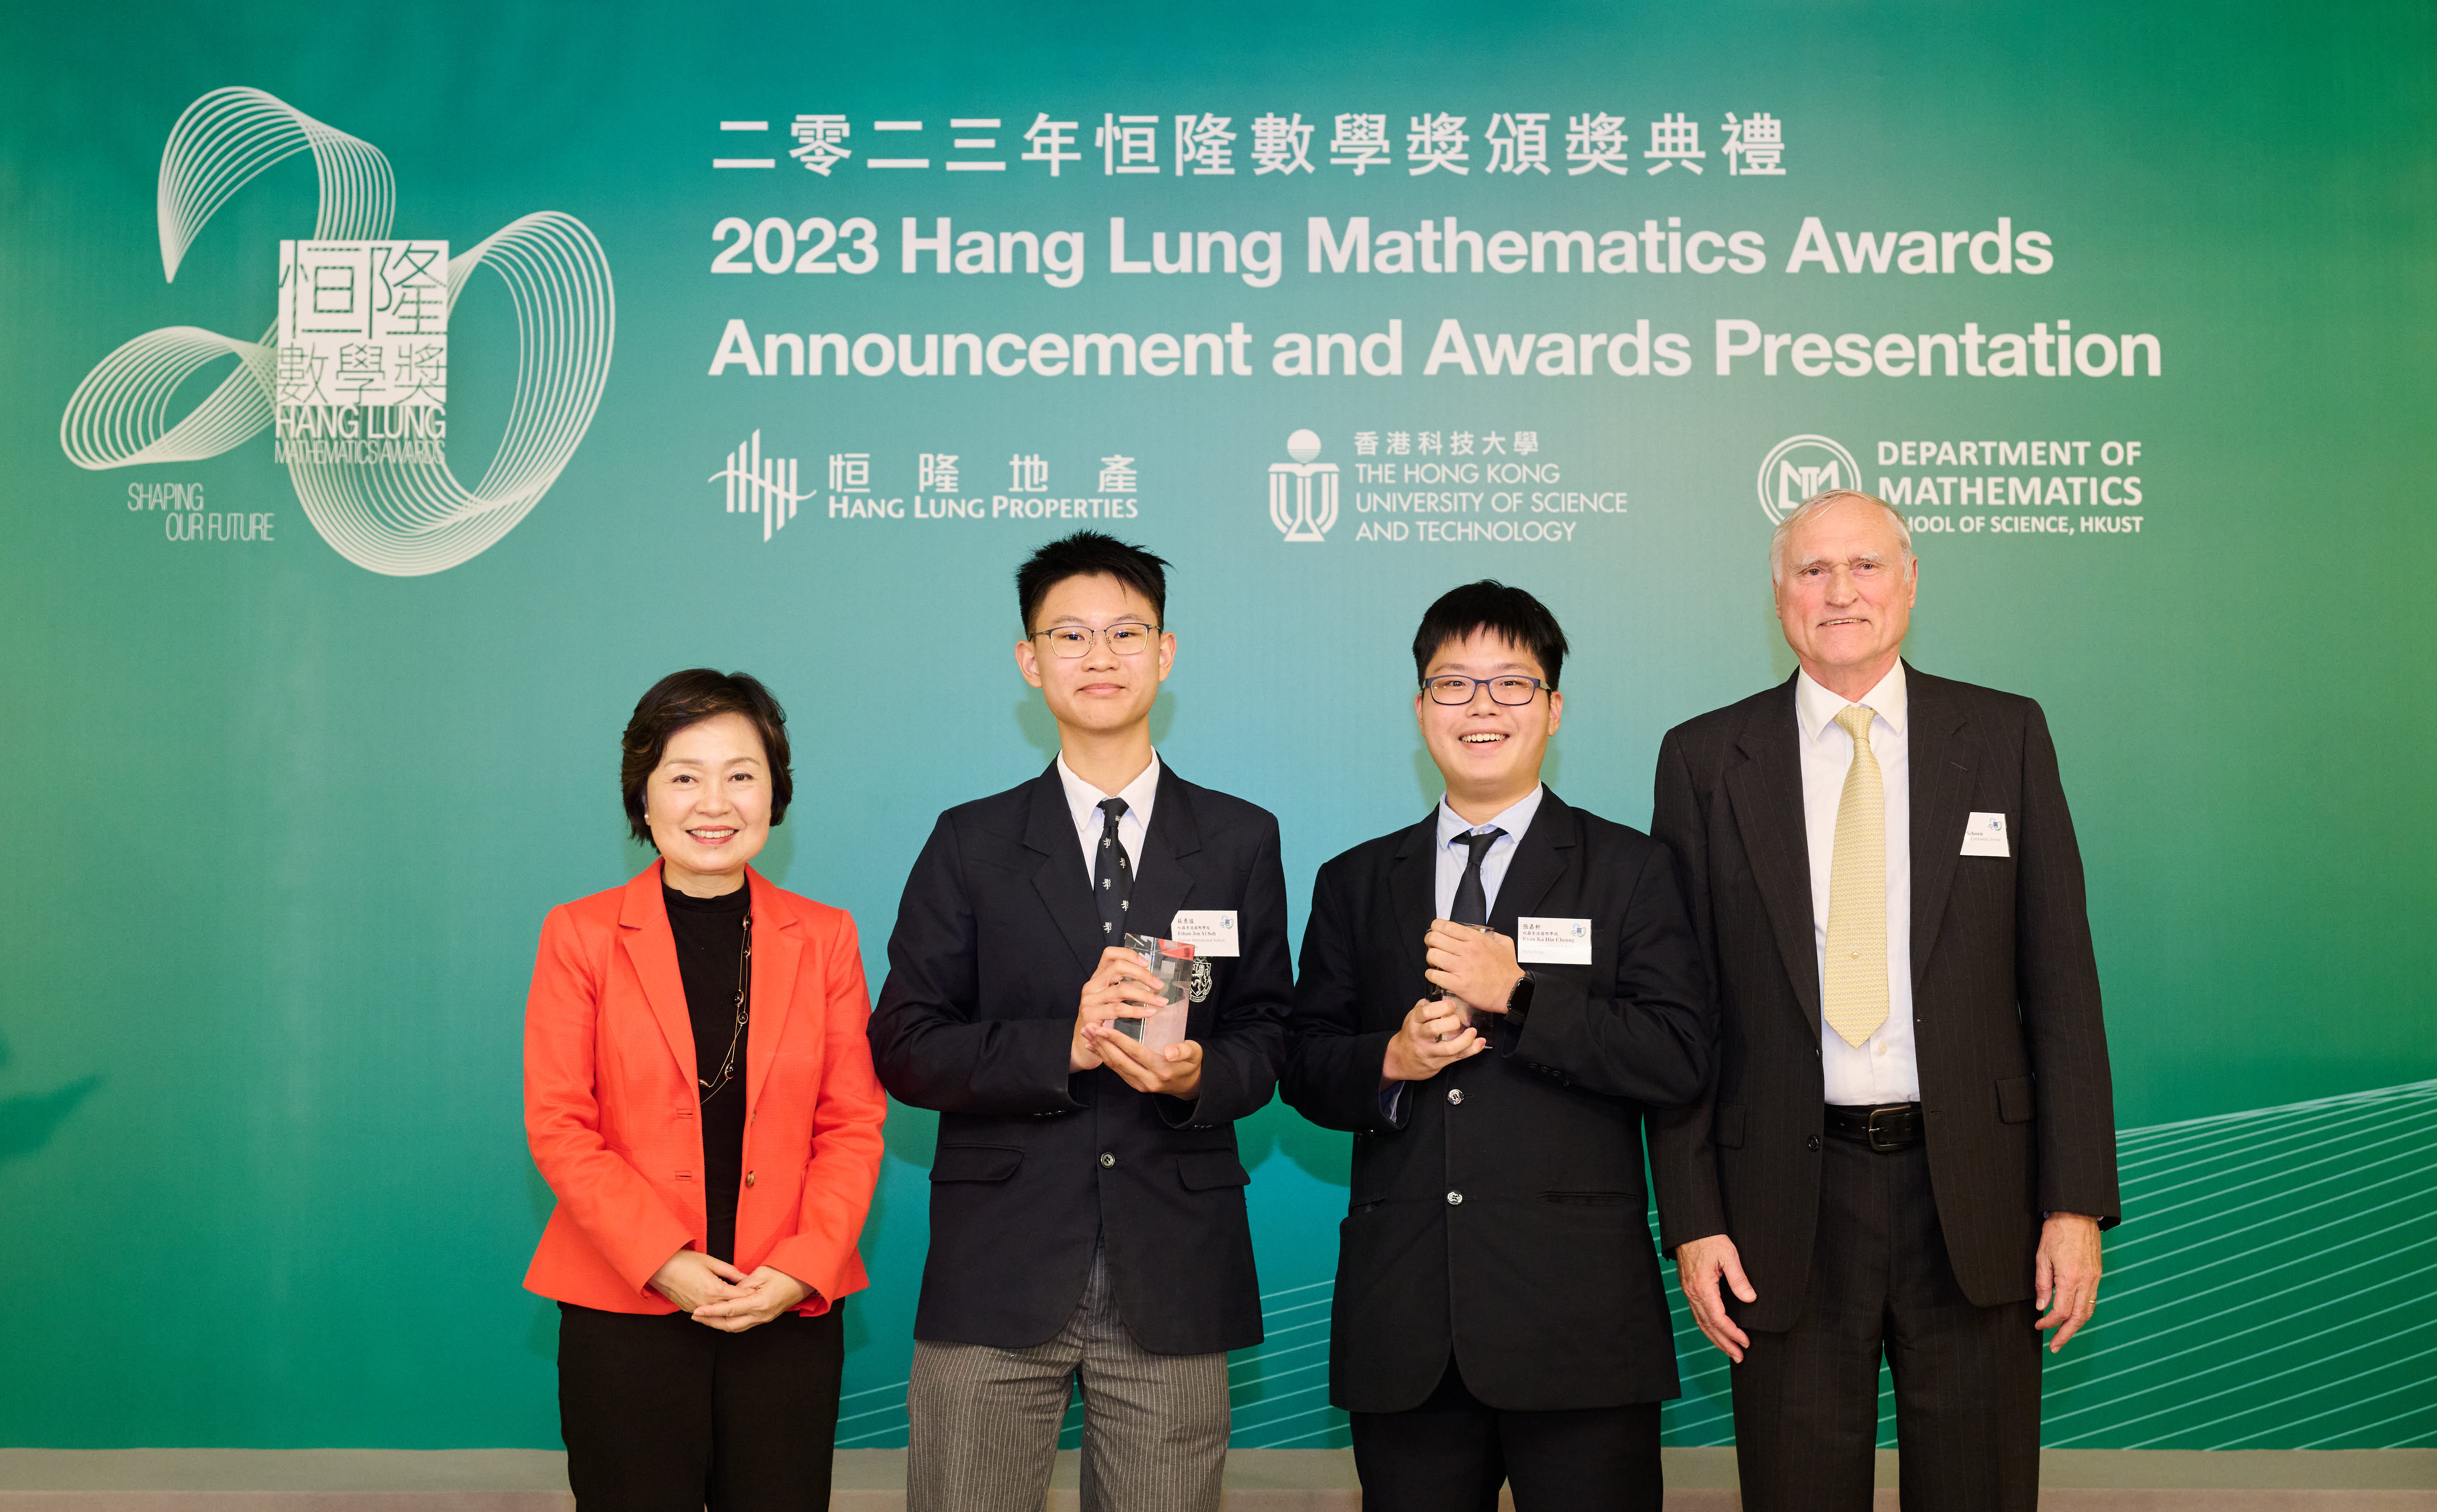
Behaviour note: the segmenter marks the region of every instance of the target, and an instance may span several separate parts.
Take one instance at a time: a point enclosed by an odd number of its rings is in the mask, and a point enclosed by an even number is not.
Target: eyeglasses
[[[1121,656],[1136,655],[1148,651],[1155,642],[1162,630],[1161,626],[1135,622],[1120,622],[1098,630],[1078,624],[1064,624],[1035,632],[1032,636],[1047,639],[1051,652],[1061,659],[1077,659],[1086,655],[1096,641],[1104,638],[1111,653]]]
[[[1491,678],[1474,678],[1457,675],[1446,675],[1428,679],[1423,685],[1433,702],[1446,706],[1463,706],[1472,702],[1476,688],[1486,687],[1494,703],[1505,706],[1519,706],[1531,704],[1540,690],[1551,686],[1540,679],[1518,676],[1506,676]]]

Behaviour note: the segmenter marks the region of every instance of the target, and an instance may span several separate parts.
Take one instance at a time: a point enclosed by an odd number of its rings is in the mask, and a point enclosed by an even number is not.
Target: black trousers
[[[1732,1368],[1733,1409],[1743,1504],[1750,1512],[1867,1512],[1871,1504],[1881,1356],[1885,1352],[1896,1398],[1902,1506],[1908,1512],[2035,1512],[2038,1497],[2042,1341],[2029,1300],[1981,1309],[1967,1299],[1954,1275],[1937,1213],[1924,1147],[1885,1153],[1832,1138],[1825,1149],[1818,1224],[1803,1312],[1787,1333],[1753,1333],[1744,1363]]]
[[[814,1318],[790,1312],[737,1335],[711,1328],[685,1314],[622,1314],[562,1304],[558,1359],[562,1433],[568,1450],[570,1482],[580,1512],[822,1512],[829,1506],[843,1355],[842,1301]]]
[[[1497,1512],[1500,1484],[1511,1483],[1517,1512],[1660,1512],[1664,1499],[1659,1450],[1659,1408],[1656,1402],[1575,1410],[1499,1411],[1474,1398],[1451,1359],[1438,1387],[1419,1407],[1400,1413],[1349,1413],[1352,1440],[1366,1512]]]

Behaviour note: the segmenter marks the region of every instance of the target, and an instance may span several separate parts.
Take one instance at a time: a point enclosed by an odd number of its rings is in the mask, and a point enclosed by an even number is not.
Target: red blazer
[[[647,1283],[673,1253],[708,1242],[696,1071],[691,1025],[657,862],[625,885],[553,908],[543,927],[528,1006],[525,1045],[525,1118],[533,1158],[558,1200],[523,1283],[535,1293],[600,1310],[667,1314],[676,1309]],[[868,1000],[855,930],[849,914],[780,889],[748,869],[755,939],[745,1084],[747,1113],[734,1261],[746,1274],[767,1263],[813,1289],[799,1311],[812,1314],[869,1284],[856,1247],[877,1178],[886,1099],[874,1073],[866,1034]]]

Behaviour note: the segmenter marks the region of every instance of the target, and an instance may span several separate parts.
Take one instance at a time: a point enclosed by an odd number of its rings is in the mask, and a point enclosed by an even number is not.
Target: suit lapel
[[[758,1100],[785,1031],[795,994],[795,983],[801,960],[802,941],[798,919],[778,905],[775,887],[748,868],[752,929],[751,954],[750,1023],[747,1034],[746,1103],[748,1116],[758,1108]]]
[[[1740,734],[1739,747],[1747,759],[1727,772],[1727,786],[1734,816],[1785,969],[1811,1021],[1816,1023],[1821,1011],[1815,932],[1793,678],[1789,678]]]
[[[1572,868],[1576,844],[1576,825],[1571,810],[1552,791],[1544,790],[1541,801],[1525,835],[1518,838],[1517,849],[1502,878],[1491,914],[1492,927],[1513,939],[1517,935],[1516,921],[1519,916],[1534,915],[1545,898]]]
[[[642,987],[646,1000],[689,1086],[698,1085],[693,1030],[665,904],[660,895],[662,868],[657,862],[627,884],[621,904],[620,940]]]
[[[1404,835],[1390,862],[1390,896],[1394,926],[1394,952],[1395,959],[1409,972],[1413,998],[1428,992],[1425,937],[1435,916],[1437,809],[1435,805],[1429,816]],[[1400,1000],[1411,1001],[1400,993]]]
[[[1031,786],[1024,844],[1042,858],[1034,872],[1034,887],[1059,931],[1072,949],[1078,964],[1087,975],[1096,968],[1105,941],[1074,821],[1065,800],[1064,790],[1054,763]]]
[[[1907,666],[1907,756],[1910,786],[1911,970],[1918,989],[1946,909],[1968,813],[1972,775],[1967,761],[1970,747],[1958,737],[1966,717],[1943,696],[1939,679],[1922,676]]]
[[[1150,937],[1168,937],[1174,913],[1186,904],[1196,880],[1189,858],[1201,850],[1198,827],[1183,782],[1163,764],[1127,915],[1130,931]]]

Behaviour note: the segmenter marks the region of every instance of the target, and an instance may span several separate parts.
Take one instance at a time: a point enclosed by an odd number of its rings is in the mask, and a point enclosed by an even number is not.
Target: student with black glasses
[[[1642,1143],[1644,1109],[1682,1106],[1701,1096],[1713,1062],[1714,1022],[1670,855],[1648,836],[1564,803],[1539,778],[1564,709],[1558,683],[1568,644],[1554,616],[1524,590],[1486,581],[1453,589],[1429,607],[1414,641],[1416,721],[1446,790],[1428,818],[1341,854],[1319,870],[1300,963],[1293,1044],[1282,1095],[1315,1123],[1355,1133],[1350,1211],[1342,1225],[1330,1342],[1330,1401],[1348,1411],[1365,1506],[1376,1512],[1488,1512],[1510,1482],[1518,1512],[1660,1508],[1658,1402],[1679,1391],[1671,1322],[1648,1228]]]

